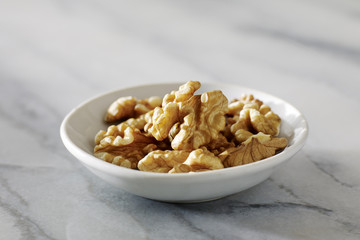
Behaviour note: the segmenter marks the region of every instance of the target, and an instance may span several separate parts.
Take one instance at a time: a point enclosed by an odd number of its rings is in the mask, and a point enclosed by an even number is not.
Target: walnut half
[[[229,108],[231,109],[230,114],[231,119],[237,120],[229,126],[231,132],[239,144],[243,142],[254,134],[261,132],[273,136],[278,136],[280,129],[281,120],[279,116],[271,111],[270,107],[266,105],[261,101],[255,98],[251,95],[244,95],[241,99],[230,104]],[[238,112],[236,111],[241,110]]]
[[[182,150],[194,150],[209,143],[218,137],[220,132],[225,129],[225,114],[227,111],[227,107],[228,101],[221,91],[216,90],[203,93],[202,95],[196,95],[191,98],[184,104],[180,110],[180,115],[184,115],[183,120],[180,124],[179,131],[173,139],[171,145],[173,149]]]
[[[145,99],[140,100],[130,96],[128,97],[120,97],[110,105],[105,116],[105,121],[111,123],[123,119],[131,118],[135,118],[152,110],[156,107],[160,106],[162,99],[159,97],[155,96]]]
[[[156,107],[150,117],[145,118],[147,123],[144,129],[159,141],[167,139],[171,142],[171,147],[175,150],[193,150],[205,145],[217,138],[219,134],[225,127],[225,115],[228,110],[227,106],[228,102],[226,98],[221,91],[217,90],[206,92],[200,95],[193,95],[200,86],[200,83],[196,81],[190,81],[185,84],[180,86],[178,91],[173,91],[165,96],[163,100],[162,107]]]
[[[225,167],[231,167],[250,163],[258,161],[272,156],[276,154],[276,152],[283,149],[287,146],[287,142],[286,138],[281,138],[273,137],[269,135],[266,135],[262,133],[258,133],[257,135],[253,135],[239,146],[237,147],[230,148],[225,151],[218,156],[221,158]]]
[[[146,136],[137,129],[125,123],[122,123],[116,126],[114,125],[108,127],[107,131],[99,131],[95,138],[96,145],[94,149],[94,155],[99,158],[111,163],[129,168],[136,169],[138,161],[144,157],[148,153],[156,149],[157,148],[156,141],[154,138]]]
[[[211,170],[224,168],[224,167],[220,159],[210,152],[204,148],[205,149],[198,149],[193,151],[177,150],[166,150],[164,151],[158,150],[148,153],[144,158],[139,161],[138,166],[139,170],[144,171],[152,172],[173,173],[178,173],[195,172]]]
[[[180,118],[183,118],[182,113],[180,113],[180,109],[186,101],[189,106],[189,99],[193,97],[194,92],[200,88],[201,84],[197,81],[188,81],[188,82],[180,86],[178,90],[165,95],[163,99],[161,107],[156,107],[150,117],[146,118],[147,123],[144,130],[151,134],[159,141],[161,141],[167,138],[171,129],[172,129],[173,125],[180,121]]]

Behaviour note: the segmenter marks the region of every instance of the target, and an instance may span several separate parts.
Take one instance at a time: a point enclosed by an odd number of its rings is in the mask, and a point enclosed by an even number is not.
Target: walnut
[[[183,120],[180,125],[180,130],[173,139],[171,145],[174,149],[191,150],[196,149],[207,144],[218,137],[219,133],[225,128],[225,114],[227,111],[227,99],[221,91],[215,90],[216,91],[205,92],[200,96],[198,95],[194,96],[184,103],[180,109],[180,115],[184,115]]]
[[[244,109],[245,108],[252,108],[259,109],[263,102],[257,99],[256,100],[252,94],[244,94],[240,99],[236,99],[232,100],[228,107],[229,109],[228,114],[232,116],[237,115],[239,115],[240,111]]]
[[[107,131],[99,131],[95,138],[96,145],[94,149],[94,155],[106,161],[113,163],[117,165],[128,167],[136,169],[138,161],[144,157],[148,153],[156,149],[157,148],[156,141],[154,138],[146,136],[139,130],[125,123],[122,123],[116,126],[114,125],[108,127]]]
[[[200,82],[196,81],[188,81],[188,82],[184,84],[179,87],[179,90],[175,91],[173,91],[169,94],[165,95],[162,103],[162,107],[167,106],[165,105],[171,102],[179,103],[184,102],[192,97],[193,95],[201,86]]]
[[[136,99],[133,97],[123,97],[119,98],[114,102],[110,105],[105,116],[105,121],[108,122],[113,122],[123,118],[127,118],[135,116],[134,115],[134,108],[136,104]]]
[[[228,106],[228,114],[234,116],[234,115],[239,114],[239,112],[243,109],[244,105],[244,103],[240,101],[235,101],[231,102]]]
[[[174,168],[169,171],[169,173],[176,173],[193,172],[197,172],[211,170],[220,169],[224,168],[224,165],[223,165],[221,160],[212,153],[207,150],[205,149],[207,148],[200,148],[202,149],[193,150],[182,164],[178,165],[175,165]]]
[[[246,141],[249,137],[253,136],[253,133],[244,129],[238,129],[234,134],[235,137],[238,142],[241,143],[244,141]]]
[[[123,122],[124,123],[132,127],[136,128],[140,130],[143,130],[146,124],[146,119],[145,121],[146,114],[143,114],[138,117],[136,118],[130,118]],[[152,109],[151,111],[153,111]]]
[[[241,144],[240,146],[231,148],[228,149],[219,155],[219,158],[222,160],[225,167],[231,167],[250,163],[254,162],[273,156],[278,151],[284,149],[287,145],[287,140],[284,138],[280,138],[274,137],[260,133],[251,137]]]
[[[138,167],[140,171],[158,172],[167,173],[194,172],[210,170],[219,169],[224,168],[224,167],[220,159],[206,149],[198,149],[191,152],[183,150],[165,150],[167,151],[156,150],[146,155],[143,159],[139,161]]]
[[[144,131],[151,133],[159,142],[167,138],[171,141],[172,148],[176,150],[191,150],[196,149],[208,143],[217,137],[220,131],[224,129],[225,125],[225,114],[227,111],[227,98],[223,95],[221,91],[213,91],[204,93],[201,95],[193,95],[196,90],[200,87],[200,83],[195,81],[190,81],[179,87],[179,91],[173,91],[165,96],[161,107],[154,108],[154,112],[150,118],[146,118],[147,124]]]
[[[167,103],[164,108],[156,107],[153,112],[146,117],[147,123],[145,127],[145,131],[151,133],[153,137],[157,139],[159,141],[164,140],[168,135],[170,130],[175,123],[178,122],[179,118],[179,109],[177,104],[175,103]]]
[[[227,149],[231,147],[235,147],[235,145],[233,142],[229,142],[225,136],[221,134],[219,134],[217,138],[212,140],[209,144],[206,145],[206,148],[211,152],[215,154],[216,156],[221,153]]]
[[[146,99],[138,100],[137,99],[137,103],[134,108],[135,114],[138,115],[144,114],[157,107],[161,106],[162,100],[162,98],[156,96],[152,96],[152,97]]]
[[[124,156],[117,156],[117,155],[106,152],[97,152],[93,155],[107,162],[120,166],[128,168],[132,168],[135,169],[136,167],[134,163],[137,161],[131,161],[131,158],[128,159],[123,157]]]
[[[273,136],[277,136],[279,133],[281,120],[279,116],[272,112],[269,106],[263,104],[263,102],[254,98],[251,94],[246,96],[239,101],[243,101],[244,105],[242,110],[233,118],[237,117],[239,119],[233,124],[231,124],[230,129],[231,132],[239,143],[243,142],[254,134],[260,132]]]
[[[156,96],[145,99],[139,100],[133,97],[120,97],[110,105],[105,116],[105,121],[111,123],[122,119],[131,118],[135,118],[152,110],[156,107],[160,106],[162,101],[161,97],[154,97]]]
[[[139,170],[143,171],[168,173],[171,169],[173,169],[175,165],[180,165],[186,160],[190,153],[190,151],[165,150],[165,151],[160,150],[156,150],[152,152],[151,152],[144,157],[144,158],[139,161],[138,166]]]
[[[256,131],[266,133],[264,134],[269,134],[273,136],[277,136],[279,134],[280,130],[281,118],[276,114],[272,112],[268,106],[264,105],[262,105],[259,111],[258,111],[254,109],[250,109],[250,115],[251,123],[253,127]]]
[[[255,97],[251,94],[244,94],[240,99],[241,102],[244,103],[244,107],[245,109],[247,105],[247,108],[252,108],[259,109],[262,104],[263,106],[263,102],[258,99],[254,98]]]
[[[240,143],[246,140],[253,135],[252,130],[253,132],[253,128],[251,123],[250,114],[250,110],[248,109],[244,109],[240,111],[240,114],[237,121],[231,125],[230,130],[233,135],[234,135],[236,140]]]
[[[146,118],[147,123],[144,130],[153,135],[159,142],[167,138],[171,129],[173,125],[179,122],[180,116],[179,109],[182,103],[183,102],[191,98],[196,90],[200,88],[201,85],[200,82],[194,81],[190,81],[180,86],[178,91],[173,91],[169,94],[165,95],[162,102],[162,107],[156,107],[153,113]]]

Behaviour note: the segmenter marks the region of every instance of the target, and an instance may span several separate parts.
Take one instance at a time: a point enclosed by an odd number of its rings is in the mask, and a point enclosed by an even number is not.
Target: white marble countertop
[[[139,1],[92,0],[88,1],[2,0],[0,7],[0,239],[259,239],[360,239],[360,106],[360,2],[356,0],[268,1]],[[306,145],[295,157],[266,181],[244,192],[215,201],[198,204],[172,204],[143,199],[110,186],[86,170],[64,147],[59,136],[59,127],[63,118],[73,107],[93,96],[110,90],[143,83],[184,81],[190,80],[237,83],[241,85],[265,91],[283,98],[301,110],[309,121],[310,134]]]

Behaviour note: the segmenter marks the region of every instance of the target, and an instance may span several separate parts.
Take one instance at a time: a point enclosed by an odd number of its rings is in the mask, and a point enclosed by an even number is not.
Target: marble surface
[[[359,146],[360,90],[360,2],[356,0],[330,0],[296,1],[290,0],[252,1],[139,1],[91,0],[87,1],[2,0],[0,7],[0,239],[269,239],[360,239],[360,150]],[[272,93],[290,102],[304,113],[309,122],[310,134],[305,147],[289,162],[266,181],[244,192],[215,201],[199,204],[170,204],[143,199],[108,185],[87,171],[64,147],[59,136],[59,127],[63,118],[73,107],[93,96],[110,90],[144,83],[186,81],[191,79],[206,82],[230,82]]]

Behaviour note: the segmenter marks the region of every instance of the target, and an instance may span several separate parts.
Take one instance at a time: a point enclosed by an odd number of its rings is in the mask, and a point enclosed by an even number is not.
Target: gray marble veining
[[[0,239],[250,239],[360,239],[360,151],[359,146],[360,92],[360,4],[357,0],[273,1],[129,1],[98,0],[85,1],[3,0],[0,5],[0,170]],[[66,151],[59,138],[59,127],[64,116],[74,107],[88,98],[112,89],[145,83],[183,81],[188,80],[231,82],[269,92],[290,102],[304,113],[310,124],[310,135],[305,147],[288,163],[263,183],[243,192],[215,201],[198,204],[172,204],[143,199],[108,185],[91,174]]]

